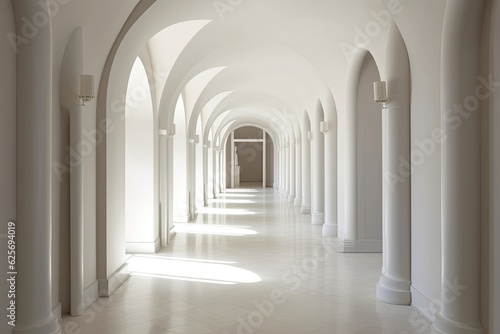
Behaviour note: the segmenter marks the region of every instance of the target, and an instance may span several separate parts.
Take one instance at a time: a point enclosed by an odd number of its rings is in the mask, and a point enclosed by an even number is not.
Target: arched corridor
[[[177,225],[177,234],[172,243],[155,255],[137,255],[128,260],[131,265],[131,278],[108,299],[100,299],[81,317],[64,317],[61,326],[64,333],[102,333],[277,333],[326,333],[361,334],[394,333],[430,333],[431,324],[410,307],[389,305],[376,300],[374,286],[378,280],[382,263],[382,255],[375,253],[360,254],[340,253],[338,238],[323,238],[321,226],[311,225],[310,218],[272,188],[263,189],[261,184],[248,183],[228,191],[209,201],[209,206],[199,211],[196,221]]]
[[[0,305],[4,305],[1,334],[50,334],[90,332],[207,333],[261,333],[416,334],[500,334],[500,125],[500,0],[328,0],[295,1],[285,0],[224,0],[202,1],[165,0],[0,0],[0,102],[0,269],[10,280],[0,279]]]

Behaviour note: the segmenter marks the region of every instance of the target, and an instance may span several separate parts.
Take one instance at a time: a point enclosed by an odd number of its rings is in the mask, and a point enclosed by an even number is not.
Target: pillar
[[[336,117],[336,113],[333,109],[328,115],[327,119],[329,130],[324,136],[325,142],[325,182],[326,186],[325,191],[325,222],[322,233],[326,237],[333,237],[337,236],[338,225],[337,222],[337,145],[337,126],[334,120]]]
[[[377,288],[377,298],[386,303],[402,305],[409,305],[411,300],[410,287],[411,271],[411,261],[410,225],[411,217],[410,187],[411,181],[391,183],[384,181],[382,190],[383,200],[383,268]],[[382,110],[382,130],[383,134],[382,163],[383,175],[398,175],[399,159],[410,161],[410,77],[409,62],[406,47],[397,26],[394,24],[389,27],[387,51],[387,63],[386,67],[389,101],[387,108]]]
[[[296,156],[295,163],[295,169],[296,179],[295,183],[296,187],[296,194],[294,204],[295,207],[300,207],[302,203],[302,143],[300,137],[296,140],[295,145]]]
[[[314,139],[313,140],[313,171],[312,176],[313,184],[312,191],[313,189],[312,206],[312,225],[321,225],[325,222],[324,212],[325,200],[324,160],[324,136],[320,129],[320,123],[324,118],[321,103],[318,101],[317,109],[315,113],[315,117],[312,126]]]
[[[284,147],[284,157],[283,161],[284,167],[284,186],[285,192],[284,190],[283,196],[286,200],[290,194],[290,147],[289,142],[285,142]]]
[[[41,6],[48,7],[48,0],[31,0],[29,1],[14,1],[13,6],[16,19],[16,29],[19,35],[24,23],[21,18],[35,19],[45,24],[38,29],[37,35],[25,44],[20,44],[17,59],[17,194],[17,266],[17,294],[16,298],[17,320],[13,333],[61,333],[57,318],[52,311],[51,248],[52,233],[51,224],[51,167],[52,79],[52,40],[51,19],[48,14],[40,10]]]
[[[286,143],[283,139],[282,141],[280,151],[280,171],[281,175],[280,180],[281,184],[280,185],[282,196],[285,196],[286,190]]]
[[[208,145],[209,144],[205,143],[202,148],[203,154],[203,163],[202,167],[203,179],[203,205],[205,208],[208,204],[209,194],[209,186],[211,183],[209,180],[209,172],[210,158]]]
[[[480,72],[480,56],[484,5],[483,1],[454,0],[447,2],[444,21],[442,51],[442,112],[444,121],[442,127],[446,139],[442,147],[442,285],[441,298],[443,302],[433,324],[433,333],[446,334],[478,334],[483,332],[480,323],[480,255],[479,251],[480,215],[480,119],[479,109],[480,103],[477,91],[478,83],[477,78]]]
[[[304,125],[302,137],[302,194],[302,198],[301,213],[306,214],[311,214],[311,141],[308,135],[309,130],[310,132],[310,127]],[[305,118],[307,118],[307,114],[305,114]]]
[[[295,166],[295,158],[296,160],[295,153],[296,153],[295,140],[293,137],[290,141],[289,148],[290,157],[289,158],[289,165],[290,173],[289,178],[290,188],[289,195],[288,199],[290,203],[294,203],[294,202],[296,194],[295,173],[296,175]]]

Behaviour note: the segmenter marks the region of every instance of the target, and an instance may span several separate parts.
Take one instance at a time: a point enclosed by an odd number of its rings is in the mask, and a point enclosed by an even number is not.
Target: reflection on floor
[[[129,261],[134,272],[130,279],[110,298],[101,299],[81,317],[64,317],[61,325],[64,333],[166,333],[275,334],[291,333],[388,334],[430,334],[430,324],[410,307],[393,306],[378,302],[375,297],[375,288],[381,268],[381,254],[338,254],[338,240],[321,237],[321,228],[310,224],[310,216],[301,214],[274,190],[255,188],[230,190],[212,202],[209,207],[200,211],[196,222],[178,225],[178,233],[171,245],[155,255],[137,255]]]

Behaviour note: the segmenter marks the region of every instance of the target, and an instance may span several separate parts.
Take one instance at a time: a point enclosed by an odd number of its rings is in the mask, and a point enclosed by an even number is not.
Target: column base
[[[58,319],[53,313],[49,318],[39,323],[32,325],[15,324],[17,325],[12,331],[13,334],[60,334],[61,330]]]
[[[302,205],[301,208],[301,213],[304,214],[311,214],[311,206],[309,205]]]
[[[436,318],[432,325],[432,329],[431,333],[434,334],[483,334],[483,331],[480,325],[472,326],[468,324],[461,323],[447,318],[439,312],[435,314]]]
[[[322,235],[325,237],[335,237],[337,236],[338,226],[337,224],[333,224],[325,223],[322,230]]]
[[[294,195],[289,195],[288,200],[290,203],[294,203],[295,197]]]
[[[312,216],[312,224],[315,225],[323,225],[325,221],[325,217],[324,213],[313,213]]]
[[[289,195],[289,192],[285,190],[284,192],[283,190],[282,196],[283,198],[288,199]]]
[[[396,305],[410,305],[411,301],[411,295],[410,288],[411,282],[409,281],[395,279],[388,276],[384,274],[382,274],[378,283],[377,284],[377,292],[376,290],[377,299],[385,303]]]
[[[130,268],[128,263],[125,263],[107,279],[98,279],[98,287],[99,297],[110,297],[123,283],[129,279],[130,275]]]
[[[295,198],[294,205],[296,207],[301,207],[302,201],[302,199],[300,198]]]

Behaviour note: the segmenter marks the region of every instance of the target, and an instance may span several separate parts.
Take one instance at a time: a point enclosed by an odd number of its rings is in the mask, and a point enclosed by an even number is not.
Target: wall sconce
[[[385,81],[381,81],[377,82],[374,82],[374,101],[379,104],[380,104],[382,109],[386,109],[387,107],[387,103],[389,102],[388,95],[387,86],[387,82]]]
[[[80,77],[80,90],[78,98],[79,100],[78,106],[85,106],[87,102],[88,102],[95,98],[94,93],[94,76],[92,75],[82,74]]]
[[[195,135],[195,137],[194,138],[190,138],[189,141],[189,143],[194,144],[199,144],[199,135]]]
[[[321,121],[320,124],[320,131],[323,133],[327,133],[329,129],[328,122],[326,121]]]
[[[174,136],[176,133],[176,125],[174,124],[173,123],[170,127],[169,132],[168,130],[168,135],[170,136]]]
[[[307,135],[308,140],[312,141],[313,139],[313,135],[311,131],[309,131],[308,130]]]

